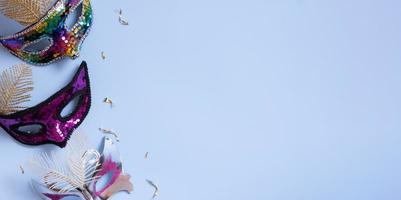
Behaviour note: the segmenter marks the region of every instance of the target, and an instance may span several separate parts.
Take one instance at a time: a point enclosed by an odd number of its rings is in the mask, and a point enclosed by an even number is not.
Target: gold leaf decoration
[[[36,22],[45,15],[49,8],[52,2],[52,0],[0,0],[0,11],[6,16],[16,21],[25,26],[30,25]]]
[[[26,108],[26,107],[19,105],[22,103],[29,101],[31,96],[28,93],[33,90],[32,69],[28,65],[24,64],[14,65],[12,68],[6,70],[1,74],[0,81],[0,114],[10,114]]]
[[[36,172],[41,178],[41,182],[52,191],[60,193],[67,193],[77,189],[83,193],[87,193],[88,185],[95,180],[101,178],[95,175],[100,169],[101,164],[99,161],[101,156],[99,152],[89,148],[87,138],[83,135],[76,133],[67,145],[65,154],[62,152],[56,151],[47,152],[37,155],[29,161],[31,170]]]

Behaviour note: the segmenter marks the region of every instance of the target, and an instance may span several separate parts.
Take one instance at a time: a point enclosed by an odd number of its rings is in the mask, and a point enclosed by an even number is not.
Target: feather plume
[[[58,152],[43,153],[34,157],[30,162],[31,168],[38,172],[42,183],[52,190],[59,193],[67,193],[77,189],[85,191],[88,184],[97,178],[94,174],[98,172],[100,155],[97,151],[87,148],[87,139],[77,133],[67,145],[66,150],[66,154],[62,155]],[[68,159],[64,159],[66,155]]]
[[[32,69],[28,65],[24,64],[14,65],[12,68],[6,70],[1,74],[0,85],[0,114],[9,114],[23,109],[27,107],[21,106],[21,104],[30,100],[30,96],[29,92],[33,90]]]
[[[0,11],[6,16],[20,23],[21,24],[26,26],[34,23],[38,21],[39,21],[39,19],[45,15],[52,2],[52,0],[0,0]]]

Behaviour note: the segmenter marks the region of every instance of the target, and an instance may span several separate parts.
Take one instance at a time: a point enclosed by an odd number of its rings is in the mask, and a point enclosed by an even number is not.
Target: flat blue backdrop
[[[119,194],[113,200],[151,199],[152,189],[144,180],[151,179],[160,185],[160,200],[323,200],[393,200],[401,199],[401,23],[400,1],[392,0],[375,1],[371,0],[196,0],[132,0],[102,1],[94,0],[95,23],[78,60],[67,59],[45,67],[34,67],[35,90],[29,106],[41,102],[68,82],[83,59],[89,63],[94,105],[80,129],[88,135],[96,147],[103,135],[97,130],[99,126],[113,129],[119,133],[121,140],[119,144],[126,171],[132,175],[135,188],[133,195]],[[28,185],[29,176],[20,174],[19,167],[35,153],[54,148],[49,146],[30,148],[16,143],[1,130],[0,148],[1,152],[0,179],[1,199],[35,199]],[[1,70],[21,61],[0,49]],[[19,28],[3,17],[0,21],[2,36]],[[116,10],[121,8],[130,26],[119,25]],[[112,109],[101,101],[107,96],[116,103]],[[100,51],[107,53],[107,60],[101,60]],[[149,152],[149,160],[143,159],[145,152]]]

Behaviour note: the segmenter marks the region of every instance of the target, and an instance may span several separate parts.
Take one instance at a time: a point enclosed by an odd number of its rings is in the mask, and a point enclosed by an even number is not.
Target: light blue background
[[[144,180],[153,180],[160,185],[160,200],[269,200],[395,200],[401,198],[401,26],[400,1],[392,0],[375,1],[369,0],[201,0],[134,0],[104,1],[94,0],[93,4],[95,13],[95,24],[85,43],[79,59],[72,61],[67,59],[49,66],[34,68],[35,89],[30,106],[41,102],[68,82],[83,59],[89,63],[94,105],[80,129],[91,137],[93,144],[98,144],[102,135],[97,129],[102,126],[116,130],[122,139],[119,145],[126,171],[133,176],[135,191],[132,195],[120,194],[112,199],[150,199],[153,190]],[[21,175],[18,167],[36,153],[48,148],[44,147],[29,148],[18,144],[1,131],[0,148],[1,152],[0,179],[1,199],[35,199],[28,186],[29,175]],[[0,53],[1,69],[20,62],[1,48]],[[130,26],[119,25],[116,11],[121,7]],[[1,34],[13,33],[3,17],[0,21],[2,29]],[[112,110],[102,102],[103,97],[112,98],[116,105]],[[100,57],[100,51],[105,51],[108,57],[104,62]],[[149,150],[149,160],[142,158]]]

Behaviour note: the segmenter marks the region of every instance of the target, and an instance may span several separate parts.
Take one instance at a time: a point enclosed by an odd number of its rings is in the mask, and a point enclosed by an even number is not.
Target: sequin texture
[[[0,38],[0,42],[14,55],[30,63],[38,65],[45,65],[50,63],[65,56],[68,56],[73,59],[79,56],[79,52],[83,42],[91,27],[93,19],[93,14],[90,0],[58,0],[54,5],[42,19],[36,23],[28,27],[20,32],[10,36]],[[65,24],[67,17],[82,4],[82,11],[78,20],[69,31]],[[29,51],[24,48],[43,39],[48,39],[51,44],[47,47],[39,51]]]
[[[8,132],[9,134],[22,143],[30,145],[50,144],[54,144],[64,148],[67,142],[74,129],[80,125],[88,113],[91,103],[89,79],[86,62],[83,62],[73,79],[68,85],[55,94],[36,106],[8,115],[0,115],[0,126]],[[75,97],[79,98],[78,102],[72,112],[66,116],[62,116],[61,112]],[[18,128],[29,125],[38,125],[42,128],[36,133],[31,133],[22,131]]]

